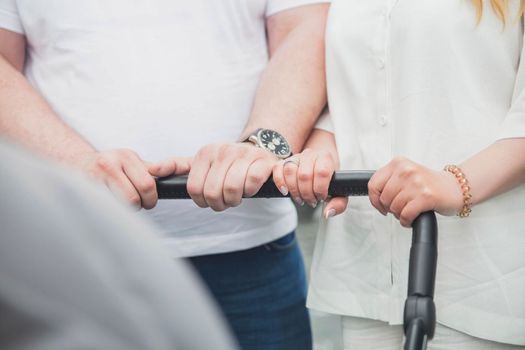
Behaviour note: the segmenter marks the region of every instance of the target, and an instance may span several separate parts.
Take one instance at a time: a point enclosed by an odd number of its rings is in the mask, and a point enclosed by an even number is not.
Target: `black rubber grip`
[[[410,251],[408,290],[408,296],[413,295],[428,296],[433,298],[434,294],[436,270],[437,268],[438,242],[438,229],[436,215],[432,212],[426,212],[419,215],[417,219],[413,222],[413,228],[412,243]]]
[[[329,195],[333,197],[364,196],[368,194],[368,182],[375,171],[340,171],[335,173],[331,180],[329,188]],[[190,197],[187,191],[187,176],[170,176],[156,179],[158,195],[159,199],[189,199]],[[275,198],[284,197],[275,186],[273,179],[269,179],[261,188],[259,192],[250,198]]]

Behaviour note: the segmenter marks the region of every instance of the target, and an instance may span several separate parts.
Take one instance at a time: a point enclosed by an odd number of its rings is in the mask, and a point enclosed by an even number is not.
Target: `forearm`
[[[295,153],[300,151],[314,124],[326,103],[326,89],[324,63],[324,32],[325,18],[321,18],[298,26],[288,33],[276,49],[271,48],[272,53],[267,67],[263,73],[258,87],[251,115],[241,138],[244,139],[257,128],[269,128],[277,131],[286,137]]]
[[[515,138],[513,139],[504,139],[496,142],[459,165],[469,182],[471,188],[472,200],[473,206],[497,195],[507,191],[525,182],[525,138]]]
[[[27,81],[23,75],[18,71],[0,54],[0,132],[38,152],[45,155],[73,165],[77,165],[78,156],[94,152],[94,148],[77,133],[66,125],[53,111],[48,104]]]

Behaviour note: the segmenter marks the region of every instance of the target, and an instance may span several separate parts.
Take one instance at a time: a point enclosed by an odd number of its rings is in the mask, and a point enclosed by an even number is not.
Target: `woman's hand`
[[[289,193],[291,197],[297,204],[302,205],[306,203],[315,208],[320,201],[328,201],[324,211],[324,216],[328,218],[344,212],[348,202],[348,198],[340,198],[342,197],[328,199],[328,188],[333,174],[337,168],[337,163],[334,156],[329,151],[318,151],[310,149],[305,149],[304,151],[278,163],[274,166],[273,173],[273,179],[278,189],[285,195]]]
[[[458,181],[453,174],[445,171],[434,171],[404,158],[396,158],[375,173],[368,184],[369,198],[372,205],[384,215],[389,212],[395,215],[403,226],[410,227],[412,223],[419,214],[426,211],[433,210],[443,215],[453,215],[461,211],[463,204],[463,195]]]

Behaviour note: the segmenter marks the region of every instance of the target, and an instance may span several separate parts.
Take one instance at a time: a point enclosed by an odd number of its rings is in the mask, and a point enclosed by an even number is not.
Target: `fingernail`
[[[282,185],[279,189],[283,196],[284,196],[288,195],[289,191],[288,191],[287,187],[283,186]]]
[[[314,201],[314,202],[309,203],[310,206],[315,209],[318,203],[316,202],[318,201]]]
[[[295,197],[294,200],[298,205],[303,206],[304,206],[304,201],[299,197]]]
[[[332,208],[328,210],[325,216],[326,219],[328,219],[335,216],[336,214],[336,210]]]

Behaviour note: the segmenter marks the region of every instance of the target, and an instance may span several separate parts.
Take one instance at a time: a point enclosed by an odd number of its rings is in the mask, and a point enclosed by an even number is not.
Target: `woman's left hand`
[[[384,215],[389,212],[395,215],[404,227],[409,227],[418,215],[426,211],[433,210],[443,215],[453,215],[461,211],[463,204],[463,195],[458,181],[454,175],[446,171],[435,171],[404,158],[400,157],[394,159],[384,167],[376,171],[368,184],[369,198],[372,205]]]

